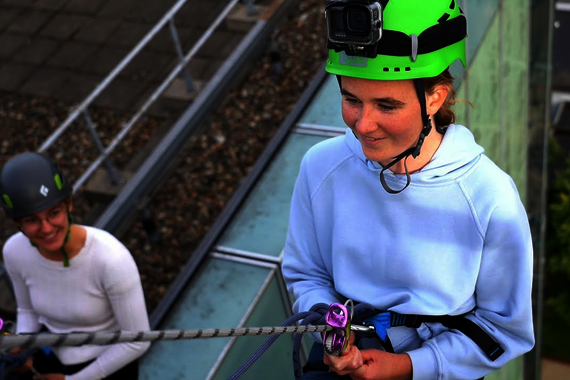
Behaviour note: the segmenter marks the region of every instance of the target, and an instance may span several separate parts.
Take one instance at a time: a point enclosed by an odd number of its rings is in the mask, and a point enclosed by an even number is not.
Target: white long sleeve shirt
[[[25,234],[17,233],[9,238],[4,247],[4,261],[13,283],[18,306],[17,332],[37,333],[43,326],[53,333],[118,331],[148,331],[150,328],[138,269],[129,251],[113,236],[105,231],[91,227],[83,226],[87,231],[85,246],[78,255],[71,259],[71,267],[64,267],[62,263],[46,259],[30,243]],[[63,364],[70,365],[97,359],[81,371],[65,378],[71,380],[90,380],[104,378],[141,356],[150,346],[149,342],[125,343],[106,346],[98,345],[87,345],[76,347],[54,347],[53,351]]]

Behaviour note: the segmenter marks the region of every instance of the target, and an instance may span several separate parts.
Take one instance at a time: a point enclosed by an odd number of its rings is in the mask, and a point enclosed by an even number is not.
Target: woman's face
[[[19,226],[26,236],[37,246],[42,250],[52,252],[60,250],[64,243],[69,225],[68,216],[68,211],[71,211],[71,205],[65,202],[61,202],[45,210],[29,216],[24,217],[18,220]]]
[[[407,149],[415,145],[422,129],[422,122],[419,102],[412,80],[392,81],[372,80],[348,77],[342,77],[341,82],[342,106],[342,115],[346,124],[354,132],[362,146],[363,153],[369,160],[379,162],[384,166],[391,162],[393,158]]]

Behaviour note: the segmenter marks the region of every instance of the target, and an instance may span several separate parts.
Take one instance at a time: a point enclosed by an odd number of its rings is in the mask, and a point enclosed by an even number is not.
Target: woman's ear
[[[445,101],[450,90],[444,85],[438,85],[431,94],[426,94],[426,110],[429,115],[435,115],[441,107]]]
[[[71,197],[68,198],[64,200],[67,210],[68,213],[71,213],[73,210],[72,200]]]

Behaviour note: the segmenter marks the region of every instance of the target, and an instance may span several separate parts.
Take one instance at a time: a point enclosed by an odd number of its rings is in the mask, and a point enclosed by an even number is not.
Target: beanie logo
[[[340,64],[343,65],[362,67],[367,67],[367,62],[368,58],[367,57],[355,56],[349,56],[344,52],[346,51],[341,51],[340,56]]]
[[[40,189],[40,192],[42,195],[47,197],[48,193],[49,193],[49,189],[46,186],[42,185]]]

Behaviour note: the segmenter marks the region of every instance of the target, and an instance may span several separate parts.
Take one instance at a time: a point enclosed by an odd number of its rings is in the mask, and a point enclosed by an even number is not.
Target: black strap
[[[468,337],[481,348],[488,358],[493,362],[504,353],[504,350],[488,333],[475,323],[463,315],[455,316],[445,315],[439,316],[405,315],[391,312],[391,327],[402,326],[417,328],[423,323],[430,322],[438,322],[448,328],[458,330]]]
[[[407,166],[407,159],[416,149],[416,147],[412,147],[395,157],[392,162],[391,162],[385,167],[381,171],[379,176],[381,184],[386,192],[390,194],[397,194],[401,192],[407,188],[411,182],[411,178]],[[402,159],[404,159],[404,166],[406,178],[406,182],[405,186],[398,190],[393,190],[395,189],[390,188],[386,181],[384,172]]]
[[[463,40],[467,35],[467,25],[465,15],[460,15],[452,19],[442,22],[432,26],[422,32],[417,38],[418,45],[416,54],[427,54],[441,49]],[[412,45],[412,37],[402,32],[384,29],[381,38],[377,44],[377,53],[382,55],[397,56],[414,56]]]

